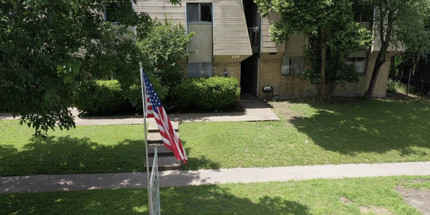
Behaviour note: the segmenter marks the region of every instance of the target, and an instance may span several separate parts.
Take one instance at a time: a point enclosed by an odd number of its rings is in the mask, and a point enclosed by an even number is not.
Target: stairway
[[[159,131],[155,122],[150,122],[148,128],[148,138],[147,136],[148,146],[149,163],[150,171],[152,167],[155,148],[157,148],[158,154],[158,162],[159,170],[178,170],[181,166],[181,162],[177,161],[172,151],[168,150],[164,145],[161,138]],[[172,121],[172,125],[176,132],[178,132],[178,124]],[[146,163],[145,166],[146,169]]]

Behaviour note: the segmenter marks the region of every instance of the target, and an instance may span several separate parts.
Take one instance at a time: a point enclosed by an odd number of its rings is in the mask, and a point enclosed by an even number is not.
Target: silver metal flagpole
[[[147,135],[147,116],[146,105],[147,99],[145,95],[146,95],[146,89],[143,78],[143,69],[144,68],[140,67],[140,77],[141,81],[142,97],[143,105],[144,125],[144,132],[145,146],[146,160],[147,180],[148,201],[149,214],[152,214],[151,207],[151,202],[150,193],[151,195],[150,186],[150,181],[149,162],[148,150]]]

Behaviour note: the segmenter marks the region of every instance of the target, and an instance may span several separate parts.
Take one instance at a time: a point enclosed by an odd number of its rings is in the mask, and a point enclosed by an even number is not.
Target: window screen
[[[348,57],[347,59],[347,63],[350,64],[355,65],[358,73],[365,73],[366,69],[366,58],[364,57]]]
[[[208,77],[212,76],[213,72],[212,67],[212,63],[208,62],[194,62],[192,63],[188,63],[188,77]]]
[[[212,4],[210,3],[187,3],[187,22],[212,22]]]
[[[301,57],[293,57],[283,56],[282,61],[281,70],[281,74],[284,75],[298,74],[302,73],[303,69],[303,58]]]
[[[187,6],[187,21],[190,22],[199,22],[199,4],[197,3],[188,3]]]

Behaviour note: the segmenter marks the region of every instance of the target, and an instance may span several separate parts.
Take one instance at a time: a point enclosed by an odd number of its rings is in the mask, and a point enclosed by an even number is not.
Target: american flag
[[[177,160],[182,160],[186,164],[188,159],[181,143],[181,142],[170,121],[165,110],[162,105],[148,78],[142,68],[142,74],[145,86],[146,92],[152,107],[152,111],[160,133],[162,137],[163,142],[166,148],[167,148],[173,152]]]
[[[153,118],[154,116],[152,106],[150,102],[150,99],[147,93],[146,92],[145,90],[145,96],[146,100],[145,107],[145,111],[147,118]]]

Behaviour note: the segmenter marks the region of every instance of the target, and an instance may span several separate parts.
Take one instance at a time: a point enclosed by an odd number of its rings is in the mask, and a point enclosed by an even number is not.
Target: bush
[[[238,82],[235,78],[215,77],[210,77],[208,78],[192,78],[184,80],[176,86],[174,88],[171,92],[171,103],[176,109],[184,111],[194,110],[203,111],[208,111],[223,110],[235,104],[240,94],[240,88]]]
[[[141,85],[136,84],[132,84],[129,88],[123,90],[122,94],[129,102],[135,109],[137,112],[142,113],[142,107],[143,109],[142,100],[142,94]],[[150,80],[153,87],[161,101],[163,101],[167,96],[169,90],[168,87],[162,85],[160,79],[155,76],[154,74],[147,72],[147,75]]]
[[[110,80],[108,81],[94,81],[84,82],[80,83],[78,89],[76,97],[75,95],[74,103],[77,108],[82,111],[89,115],[95,115],[99,116],[116,114],[126,112],[132,110],[132,106],[129,101],[123,97],[120,83],[116,80]]]

